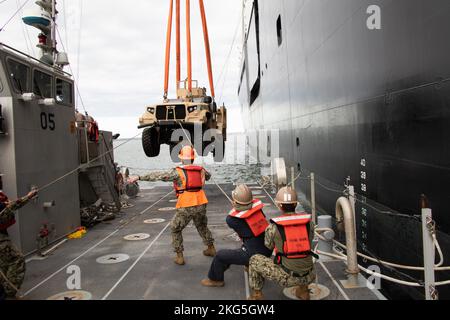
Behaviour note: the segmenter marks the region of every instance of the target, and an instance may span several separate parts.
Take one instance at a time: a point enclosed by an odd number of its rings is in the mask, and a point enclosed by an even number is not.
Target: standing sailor
[[[18,210],[24,206],[37,195],[37,191],[32,191],[28,193],[28,195],[13,202],[9,200],[2,190],[1,175],[0,178],[0,273],[0,298],[2,295],[14,299],[23,282],[25,273],[25,262],[23,254],[12,244],[8,234],[7,229],[16,223],[15,216],[15,211]]]
[[[263,212],[263,203],[259,200],[254,200],[251,190],[245,185],[240,185],[232,192],[233,203],[233,207],[226,219],[228,226],[236,232],[243,242],[242,248],[233,250],[219,250],[211,265],[207,279],[202,280],[201,285],[208,287],[224,287],[224,273],[232,265],[236,265],[249,266],[250,257],[256,254],[260,254],[266,257],[270,257],[273,252],[264,246],[264,233],[268,225],[269,225]]]
[[[249,300],[262,300],[263,296],[262,291],[265,279],[275,281],[282,287],[297,287],[295,294],[301,300],[310,300],[310,295],[308,287],[315,279],[315,273],[313,261],[313,254],[311,250],[311,243],[313,236],[314,225],[311,221],[311,216],[305,213],[294,213],[298,204],[298,198],[296,192],[292,188],[286,187],[280,190],[276,197],[276,201],[277,205],[283,214],[279,217],[271,220],[271,224],[267,229],[265,233],[265,244],[267,248],[275,250],[276,257],[273,260],[262,255],[255,255],[250,259],[249,276],[249,283],[252,290]]]
[[[171,223],[172,237],[174,250],[177,255],[174,262],[179,265],[184,265],[185,262],[183,254],[184,250],[182,232],[192,219],[207,249],[202,252],[206,256],[214,257],[216,253],[213,237],[208,227],[207,210],[208,201],[205,193],[203,189],[205,184],[211,177],[210,173],[200,166],[194,166],[195,152],[191,146],[184,146],[180,152],[179,157],[182,162],[182,166],[167,171],[159,172],[154,172],[147,175],[138,177],[136,180],[153,182],[158,181],[162,181],[166,182],[173,181],[178,200],[176,205],[177,211],[175,216]]]

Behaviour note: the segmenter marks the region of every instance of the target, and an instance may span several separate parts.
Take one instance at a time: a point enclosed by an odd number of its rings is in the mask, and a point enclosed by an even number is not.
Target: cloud
[[[125,2],[116,0],[59,0],[59,12],[58,27],[62,42],[68,51],[72,69],[75,77],[79,75],[78,84],[87,110],[105,127],[116,132],[122,130],[124,137],[134,136],[138,119],[144,111],[146,105],[157,103],[162,100],[164,71],[165,43],[169,1],[155,0],[130,0]],[[230,0],[224,1],[206,0],[205,5],[208,22],[213,62],[213,69],[216,82],[222,72],[227,75],[225,82],[216,83],[216,94],[218,100],[221,96],[229,109],[230,131],[242,131],[237,92],[240,68],[239,64],[241,35],[239,27],[241,12],[241,0]],[[201,23],[197,1],[193,0],[191,4],[192,21],[193,75],[200,85],[209,88]],[[0,35],[0,41],[24,51],[31,53],[36,42],[38,31],[22,24],[19,13]],[[7,20],[25,0],[10,0],[0,5],[0,23]],[[175,85],[175,43],[172,42],[172,53],[171,92],[173,97]],[[182,18],[182,61],[185,61],[185,22]],[[228,65],[224,67],[236,29],[238,34]],[[186,62],[182,66],[182,75],[186,76]],[[35,5],[31,0],[24,10]],[[182,1],[182,16],[184,16],[184,1]]]

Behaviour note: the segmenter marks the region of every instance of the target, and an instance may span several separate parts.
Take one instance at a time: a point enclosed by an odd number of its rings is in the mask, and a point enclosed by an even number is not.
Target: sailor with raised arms
[[[15,212],[24,206],[37,195],[37,191],[34,190],[28,193],[26,196],[15,201],[11,201],[2,190],[2,175],[0,175],[0,300],[7,298],[15,298],[18,290],[21,286],[23,282],[25,274],[25,260],[23,255],[13,244],[8,234],[8,229],[16,223]]]
[[[207,210],[208,201],[205,193],[203,189],[206,181],[210,179],[211,175],[203,167],[193,165],[195,158],[195,150],[190,146],[184,146],[180,152],[179,157],[183,165],[167,171],[157,172],[153,172],[147,175],[133,178],[132,183],[138,180],[152,182],[156,181],[173,182],[178,199],[176,207],[178,211],[171,223],[173,248],[176,254],[175,263],[181,265],[185,265],[183,239],[182,232],[192,220],[207,248],[203,251],[203,255],[213,257],[216,253],[213,237],[208,227]]]

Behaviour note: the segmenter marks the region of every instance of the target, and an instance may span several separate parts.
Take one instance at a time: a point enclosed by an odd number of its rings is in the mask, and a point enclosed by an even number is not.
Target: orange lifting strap
[[[166,43],[166,49],[165,68],[165,72],[164,93],[164,99],[167,99],[168,92],[169,78],[170,58],[171,39],[172,27],[173,6],[173,0],[170,0],[170,8],[168,24]]]
[[[206,56],[207,60],[208,75],[211,92],[211,95],[214,99],[215,95],[214,82],[212,70],[211,54],[207,22],[203,0],[199,0],[200,11],[201,15],[204,39]],[[186,0],[186,30],[187,52],[187,72],[188,92],[192,94],[192,58],[190,18],[190,0]],[[166,50],[165,74],[164,93],[164,98],[167,99],[169,82],[170,57],[173,14],[173,0],[170,0],[170,7],[168,25],[167,29]],[[177,89],[181,78],[181,58],[180,35],[180,0],[176,0],[176,58],[177,62],[176,71],[176,75]]]
[[[187,44],[187,68],[188,88],[188,92],[192,94],[192,65],[191,44],[191,40],[190,19],[190,0],[186,0],[186,24]]]
[[[199,0],[203,29],[205,46],[207,60],[208,74],[211,91],[211,94],[213,98],[215,97],[215,93],[214,86],[212,70],[211,57],[210,46],[208,30],[206,17],[203,0]]]
[[[177,63],[176,76],[176,80],[177,90],[179,87],[179,83],[181,79],[181,56],[180,35],[180,0],[176,0],[176,57]]]

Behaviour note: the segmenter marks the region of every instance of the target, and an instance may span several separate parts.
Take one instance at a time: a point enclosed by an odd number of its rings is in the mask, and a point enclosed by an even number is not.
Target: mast
[[[50,19],[49,25],[47,26],[43,22],[44,20],[41,21],[41,23],[34,24],[33,26],[41,30],[41,32],[38,37],[39,37],[39,44],[36,46],[41,49],[41,55],[40,60],[51,65],[55,64],[54,63],[55,39],[55,31],[56,11],[55,7],[56,3],[55,0],[40,0],[35,3],[41,8],[42,12],[42,19],[49,19]]]
[[[39,9],[35,8],[31,13],[23,17],[23,20],[25,24],[32,26],[40,30],[41,32],[38,37],[39,41],[37,46],[41,51],[41,55],[39,58],[41,61],[50,65],[62,68],[66,65],[68,65],[67,53],[59,53],[57,49],[57,26],[56,21],[58,13],[56,6],[57,6],[57,0],[40,0],[35,2]]]

